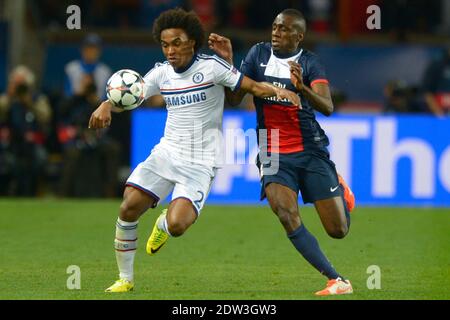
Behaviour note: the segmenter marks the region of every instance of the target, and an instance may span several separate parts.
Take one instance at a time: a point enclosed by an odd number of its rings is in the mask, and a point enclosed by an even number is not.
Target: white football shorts
[[[191,201],[198,216],[210,191],[217,169],[203,165],[184,161],[170,156],[170,151],[160,146],[156,146],[152,151],[149,157],[135,168],[127,180],[126,185],[136,188],[148,194],[157,200],[154,207],[161,201],[163,201],[172,191],[172,200],[179,198],[185,198]]]

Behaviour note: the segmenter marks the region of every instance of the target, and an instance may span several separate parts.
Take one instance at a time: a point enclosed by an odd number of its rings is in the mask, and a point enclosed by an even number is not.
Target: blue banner
[[[336,163],[337,169],[351,187],[359,205],[430,206],[450,206],[450,119],[439,119],[429,116],[355,116],[334,115],[329,118],[319,117],[319,122],[326,132],[330,140],[329,148],[332,160]],[[257,152],[255,125],[256,115],[252,112],[225,111],[223,125],[225,135],[233,134],[233,151],[236,161],[232,164],[227,164],[219,170],[207,203],[259,204],[260,183],[258,171],[254,163]],[[144,160],[163,135],[166,117],[166,110],[139,109],[132,112],[132,168]]]

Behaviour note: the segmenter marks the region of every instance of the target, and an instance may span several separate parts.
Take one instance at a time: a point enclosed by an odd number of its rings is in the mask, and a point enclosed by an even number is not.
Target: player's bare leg
[[[355,197],[353,193],[342,177],[338,173],[338,179],[340,188],[341,196],[334,197],[327,199],[316,201],[314,204],[324,227],[327,232],[331,237],[339,239],[344,238],[348,233],[350,225],[350,212],[354,209],[355,203]]]
[[[169,206],[167,216],[168,229],[171,235],[175,237],[181,236],[195,221],[197,218],[197,214],[192,203],[189,199],[179,198],[172,201]]]
[[[268,200],[272,210],[278,217],[281,223],[288,234],[290,234],[296,230],[300,226],[301,222],[299,213],[298,202],[298,196],[294,191],[287,187],[280,184],[275,183],[271,183],[266,186],[265,190],[266,196]]]
[[[344,238],[347,234],[349,230],[349,224],[346,216],[345,211],[344,205],[342,197],[335,197],[323,200],[319,200],[314,203],[316,210],[327,233],[332,237],[338,239]]]
[[[164,210],[155,223],[153,230],[148,240],[146,250],[149,255],[155,255],[167,241],[170,236],[177,237],[181,236],[195,221],[197,217],[197,214],[190,200],[185,198],[178,198],[171,201],[168,209]]]
[[[146,212],[149,208],[153,207],[156,202],[156,199],[144,192],[140,190],[130,186],[126,186],[124,193],[123,200],[120,207],[120,211],[119,218],[124,221],[129,222],[136,222],[142,214]]]
[[[267,198],[272,209],[279,219],[286,231],[289,239],[300,254],[314,267],[328,278],[330,286],[327,286],[326,291],[322,290],[320,293],[325,294],[331,292],[330,294],[335,294],[352,293],[351,284],[347,281],[342,280],[342,278],[336,271],[321,250],[315,237],[309,232],[301,221],[298,209],[298,200],[297,195],[294,191],[287,187],[276,183],[271,183],[266,186],[265,190]]]
[[[344,197],[332,197],[334,198],[316,201],[314,204],[324,227],[327,232],[331,237],[339,239],[344,238],[347,234],[349,230],[350,220],[349,212],[344,201]],[[349,294],[353,293],[352,285],[349,280],[346,280],[340,277],[334,279],[330,279],[327,283],[326,288],[315,293],[317,295],[322,296],[338,294]]]
[[[120,213],[116,225],[116,234],[115,241],[116,259],[120,273],[119,280],[106,290],[106,292],[125,292],[133,290],[133,268],[135,255],[137,247],[137,229],[139,217],[148,209],[156,204],[156,199],[144,192],[128,185],[125,189],[122,203],[120,207]]]

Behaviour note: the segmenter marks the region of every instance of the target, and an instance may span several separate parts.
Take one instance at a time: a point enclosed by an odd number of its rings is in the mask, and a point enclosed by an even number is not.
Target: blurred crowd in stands
[[[446,0],[429,1],[425,0],[345,0],[341,1],[333,0],[267,0],[64,0],[58,1],[42,0],[38,2],[30,1],[32,8],[31,12],[43,27],[65,27],[66,16],[60,14],[71,4],[76,4],[83,8],[83,24],[92,27],[146,28],[151,26],[153,21],[162,11],[178,6],[196,11],[207,28],[231,28],[267,29],[267,21],[271,21],[274,13],[290,7],[301,10],[307,18],[310,30],[317,32],[333,32],[339,29],[341,24],[345,24],[354,33],[367,33],[366,20],[366,8],[373,4],[379,5],[383,13],[382,18],[382,32],[395,33],[400,40],[406,32],[428,33],[441,32],[450,32],[448,21],[443,21],[443,12]],[[347,15],[342,14],[343,10],[347,11]]]
[[[418,86],[412,86],[402,80],[394,80],[386,84],[384,91],[385,102],[383,111],[386,113],[402,114],[407,113],[428,113],[440,117],[450,115],[450,44],[442,52],[440,57],[430,62],[425,71],[421,84]]]
[[[0,94],[0,196],[34,196],[48,194],[65,197],[110,197],[121,196],[123,182],[129,172],[122,173],[121,168],[128,169],[130,117],[128,113],[114,118],[112,128],[94,131],[87,129],[88,120],[92,112],[105,97],[104,88],[112,70],[101,60],[102,40],[98,35],[89,34],[80,46],[80,58],[66,63],[64,91],[58,99],[43,94],[36,85],[36,76],[27,66],[21,65],[15,67],[10,71],[6,90]],[[196,11],[207,26],[267,29],[267,21],[272,21],[274,13],[289,7],[297,8],[303,11],[308,19],[309,30],[316,32],[332,32],[339,28],[337,1],[327,0],[282,0],[278,1],[262,0],[183,0],[96,0],[60,1],[40,0],[38,6],[36,1],[29,1],[30,12],[43,28],[57,28],[65,25],[66,20],[65,9],[69,4],[79,4],[83,9],[83,23],[85,27],[138,28],[148,28],[160,12],[178,5]],[[428,113],[440,116],[450,114],[450,45],[438,60],[430,62],[421,85],[413,87],[399,79],[386,84],[384,92],[385,101],[383,113]],[[441,16],[442,1],[402,0],[357,1],[349,0],[355,10],[366,17],[366,11],[360,8],[376,2],[382,7],[383,31],[395,33],[399,40],[405,32],[449,32]],[[334,91],[333,96],[336,109],[346,100],[345,93]],[[368,28],[357,23],[351,23],[354,32],[366,32]],[[251,101],[247,99],[244,104],[251,105]]]
[[[7,91],[0,96],[0,195],[31,196],[50,192],[63,197],[115,197],[118,192],[118,174],[121,161],[121,141],[113,137],[108,129],[94,131],[86,127],[91,114],[105,98],[105,89],[106,83],[111,74],[111,69],[100,61],[101,49],[101,39],[96,34],[90,34],[85,38],[80,51],[80,59],[68,62],[64,71],[66,79],[64,94],[59,101],[52,101],[36,88],[34,74],[28,67],[21,65],[13,69],[9,75]]]

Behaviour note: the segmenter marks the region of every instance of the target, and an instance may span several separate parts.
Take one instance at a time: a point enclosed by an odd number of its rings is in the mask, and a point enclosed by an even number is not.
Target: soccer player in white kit
[[[147,253],[153,255],[164,245],[170,236],[176,237],[181,236],[198,217],[208,195],[220,160],[220,145],[217,138],[221,133],[224,102],[224,86],[234,90],[241,89],[261,98],[275,96],[280,99],[287,99],[295,105],[300,105],[299,97],[293,92],[265,83],[256,82],[244,76],[235,68],[217,56],[197,54],[205,39],[203,28],[196,14],[177,8],[162,13],[154,22],[153,33],[155,40],[161,44],[163,53],[168,61],[158,64],[145,75],[146,98],[161,94],[164,98],[168,112],[164,135],[146,160],[138,165],[127,180],[119,215],[116,225],[115,249],[120,278],[105,291],[110,292],[126,292],[134,289],[133,272],[134,259],[137,246],[137,227],[139,217],[150,208],[154,208],[172,192],[172,199],[168,208],[158,217],[146,247]],[[94,129],[108,127],[111,122],[111,111],[119,112],[123,110],[112,106],[111,102],[105,101],[93,113],[89,122],[89,127]]]

